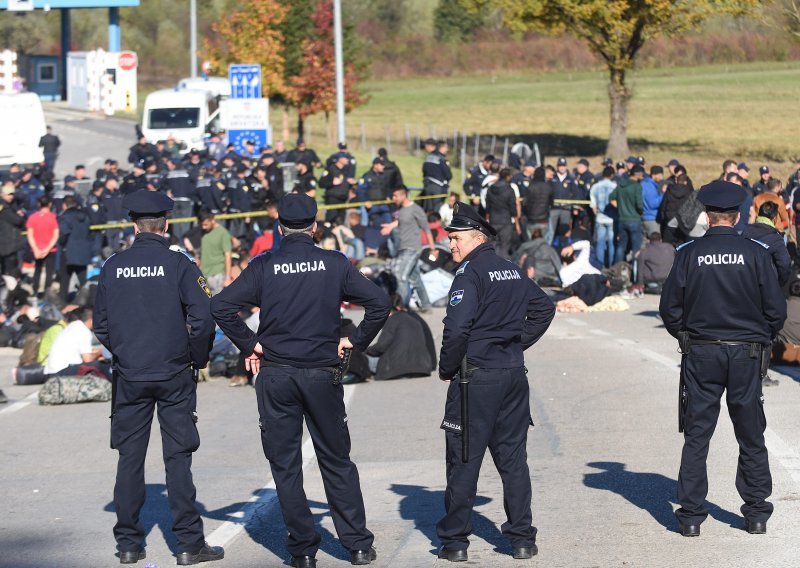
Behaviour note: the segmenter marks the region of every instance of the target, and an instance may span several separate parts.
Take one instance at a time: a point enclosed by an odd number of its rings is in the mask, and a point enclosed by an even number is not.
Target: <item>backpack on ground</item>
[[[55,405],[97,401],[98,402],[106,402],[111,400],[111,384],[108,380],[92,375],[81,376],[83,377],[69,376],[53,377],[46,381],[39,392],[39,405]]]

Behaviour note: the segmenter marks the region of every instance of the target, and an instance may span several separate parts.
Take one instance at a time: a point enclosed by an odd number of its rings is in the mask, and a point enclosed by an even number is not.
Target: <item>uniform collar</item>
[[[719,235],[731,235],[738,236],[738,232],[736,231],[734,227],[720,226],[715,227],[711,227],[707,230],[705,234],[714,236]]]
[[[311,236],[304,233],[295,233],[290,235],[283,237],[280,244],[280,248],[283,248],[285,246],[316,246]]]
[[[461,265],[468,261],[472,260],[476,257],[489,251],[494,252],[494,245],[491,243],[483,243],[477,247],[471,252],[462,260]]]
[[[154,233],[144,232],[136,235],[134,242],[132,246],[142,246],[153,245],[157,244],[165,247],[169,247],[169,240],[162,236]]]

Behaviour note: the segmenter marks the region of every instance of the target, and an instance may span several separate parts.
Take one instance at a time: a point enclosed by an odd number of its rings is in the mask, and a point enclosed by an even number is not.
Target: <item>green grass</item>
[[[560,152],[597,159],[603,153],[608,130],[608,105],[604,72],[551,73],[371,81],[363,85],[370,98],[369,103],[347,115],[349,143],[364,167],[371,149],[385,145],[385,128],[390,130],[393,157],[399,163],[409,184],[419,185],[421,157],[410,156],[405,149],[405,130],[426,137],[434,131],[440,136],[455,131],[500,136],[495,152],[502,153],[502,135],[522,135],[540,142],[543,152],[551,157]],[[800,61],[646,70],[632,74],[629,79],[635,94],[630,106],[629,131],[633,152],[647,156],[649,163],[662,163],[675,156],[687,165],[695,180],[703,181],[717,175],[722,161],[728,158],[750,162],[751,167],[769,163],[783,178],[795,169],[790,159],[800,156],[797,100],[800,89]],[[334,148],[323,116],[310,119],[311,143],[322,156]],[[280,113],[276,110],[271,117],[274,127],[280,125]],[[366,136],[366,146],[360,147],[362,125]]]

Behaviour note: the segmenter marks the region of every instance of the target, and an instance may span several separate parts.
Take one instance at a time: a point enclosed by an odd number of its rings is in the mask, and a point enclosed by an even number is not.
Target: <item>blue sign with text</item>
[[[229,66],[229,79],[231,86],[231,98],[238,99],[262,98],[262,86],[261,65],[257,64],[233,64]]]

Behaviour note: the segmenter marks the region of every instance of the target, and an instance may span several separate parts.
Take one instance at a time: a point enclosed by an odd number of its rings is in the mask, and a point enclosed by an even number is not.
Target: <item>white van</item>
[[[196,90],[177,90],[167,89],[153,92],[147,96],[142,120],[142,131],[148,142],[155,144],[160,140],[165,140],[171,135],[188,150],[195,149],[201,150],[205,147],[204,137],[211,127],[217,123],[219,114],[218,100],[211,92]]]
[[[46,134],[46,126],[44,114],[40,99],[36,93],[21,93],[17,94],[0,94],[0,124],[4,133],[0,138],[0,166],[6,166],[16,163],[22,165],[31,165],[41,163],[44,159],[42,150],[39,146],[40,138]]]

